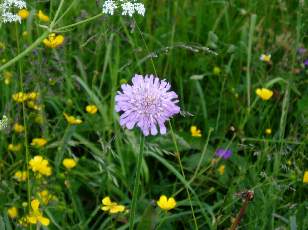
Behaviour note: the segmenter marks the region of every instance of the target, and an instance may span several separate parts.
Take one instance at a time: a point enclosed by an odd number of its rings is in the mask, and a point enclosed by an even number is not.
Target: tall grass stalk
[[[132,230],[134,229],[135,216],[137,204],[137,200],[139,191],[140,180],[141,168],[143,158],[144,148],[145,137],[144,136],[141,132],[140,135],[140,146],[139,153],[137,159],[137,164],[136,175],[135,179],[133,192],[132,196],[132,201],[129,219],[129,229]]]

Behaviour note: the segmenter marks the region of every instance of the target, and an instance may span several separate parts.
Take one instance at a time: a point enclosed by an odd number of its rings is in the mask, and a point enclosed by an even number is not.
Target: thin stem
[[[94,16],[89,18],[75,23],[65,26],[58,28],[54,30],[56,32],[65,30],[70,28],[75,27],[79,25],[87,23],[96,19],[104,15],[105,14],[101,13],[99,14],[98,14]]]
[[[247,58],[247,67],[246,76],[247,98],[248,108],[250,108],[251,98],[250,90],[251,86],[251,79],[250,70],[251,62],[252,50],[253,36],[255,28],[256,23],[256,19],[257,17],[254,13],[251,17],[250,22],[249,39],[248,43]]]
[[[177,143],[174,132],[172,126],[171,122],[169,120],[169,124],[171,132],[172,139],[176,150],[176,156],[178,160],[181,171],[181,173],[184,179],[186,180],[186,178],[183,167],[181,160],[180,154]],[[198,229],[198,226],[194,211],[194,210],[191,199],[190,193],[186,185],[185,186],[185,187],[190,204],[193,217],[195,226],[195,229]]]
[[[13,64],[17,62],[22,58],[25,56],[40,44],[46,38],[49,33],[48,31],[45,31],[38,39],[22,52],[20,53],[15,57],[6,63],[4,65],[0,66],[0,72],[9,67]]]
[[[27,117],[25,105],[24,101],[22,101],[22,113],[24,129],[24,137],[25,135],[24,141],[26,156],[26,162],[27,182],[27,195],[28,207],[30,211],[31,203],[31,187],[29,175],[29,169],[28,165],[29,159],[29,152],[28,139],[27,124],[26,115]],[[20,62],[18,62],[19,76],[19,82],[22,94],[23,93],[24,93],[23,79],[22,66]],[[17,51],[19,54],[20,47],[18,29],[16,24],[15,26],[16,39],[17,47]],[[32,227],[30,224],[30,229],[32,229]]]
[[[61,1],[58,8],[57,9],[57,10],[53,19],[49,27],[50,32],[52,31],[57,19],[60,12],[63,6],[64,2],[64,0],[61,0]]]
[[[136,177],[135,179],[134,186],[131,209],[130,213],[129,222],[129,229],[132,230],[134,229],[134,223],[136,208],[137,199],[139,191],[140,178],[142,161],[143,159],[145,136],[141,133],[140,140],[140,148],[138,156],[137,165]]]

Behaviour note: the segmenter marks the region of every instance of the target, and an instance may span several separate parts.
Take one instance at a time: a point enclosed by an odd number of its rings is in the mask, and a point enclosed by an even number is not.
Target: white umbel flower
[[[19,9],[23,9],[27,7],[26,2],[22,0],[4,0],[0,5],[0,22],[8,23],[9,22],[17,22],[17,20],[20,24],[21,20],[21,17],[18,15],[14,13],[13,13],[15,8]]]
[[[117,7],[114,1],[112,0],[108,0],[104,2],[103,7],[103,13],[113,15],[115,10]]]
[[[122,11],[121,15],[126,15],[131,17],[135,14],[138,14],[144,16],[145,12],[145,7],[143,3],[136,2],[136,0],[112,0],[106,0],[103,4],[103,5],[102,9],[103,13],[113,15],[116,9],[117,10],[119,7]]]
[[[3,115],[2,119],[0,121],[0,131],[4,129],[8,126],[8,120],[7,116]]]

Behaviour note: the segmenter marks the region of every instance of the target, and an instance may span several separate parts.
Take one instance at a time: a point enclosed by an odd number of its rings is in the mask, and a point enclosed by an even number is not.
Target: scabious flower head
[[[107,196],[102,199],[102,205],[101,209],[106,212],[109,212],[109,214],[114,214],[119,213],[125,211],[125,206],[117,204],[116,202],[112,202],[109,196]]]
[[[273,91],[265,88],[258,88],[257,90],[256,88],[256,93],[261,99],[265,101],[270,99],[273,95]]]
[[[220,157],[226,160],[227,159],[231,157],[232,155],[232,151],[230,149],[226,149],[220,148],[216,150],[216,153],[215,151],[216,156]]]
[[[16,171],[14,175],[14,177],[18,182],[22,182],[27,180],[28,176],[28,175],[27,171]]]
[[[46,176],[50,176],[52,173],[52,169],[50,165],[49,167],[49,162],[41,156],[37,155],[29,161],[29,165],[32,171],[40,174]]]
[[[49,21],[49,17],[48,16],[44,14],[42,10],[39,10],[37,14],[37,18],[38,17],[40,21],[47,22]]]
[[[201,130],[196,127],[198,126],[191,126],[190,131],[191,131],[191,135],[194,137],[202,137]]]
[[[170,91],[171,85],[164,80],[162,80],[152,75],[143,77],[142,75],[135,75],[132,79],[132,85],[124,84],[121,87],[123,92],[118,91],[114,101],[116,101],[115,110],[122,113],[120,117],[120,125],[129,129],[133,129],[136,124],[140,128],[145,136],[151,135],[155,135],[158,133],[157,126],[159,126],[161,135],[166,133],[166,128],[164,123],[172,117],[180,112],[180,108],[176,104],[178,101],[178,96],[174,91]]]
[[[64,36],[62,35],[56,35],[55,33],[51,33],[51,35],[50,33],[47,39],[46,37],[43,41],[44,45],[49,48],[52,48],[53,49],[58,47],[64,43]]]
[[[14,22],[18,22],[20,23],[22,18],[21,17],[20,15],[13,13],[12,12],[16,9],[14,8],[21,9],[27,8],[26,7],[26,2],[22,0],[3,0],[1,4],[0,5],[0,21],[5,22],[3,23]]]
[[[72,168],[76,167],[77,163],[76,160],[75,160],[72,158],[65,158],[62,163],[64,167],[68,169],[72,169]]]
[[[263,54],[260,56],[260,60],[264,62],[269,63],[271,62],[271,54]]]
[[[303,63],[305,67],[308,67],[308,59],[306,59]]]
[[[29,12],[27,9],[23,9],[19,10],[17,14],[18,14],[19,17],[20,15],[21,20],[24,20],[28,18],[30,13]]]
[[[31,145],[35,147],[40,148],[44,147],[47,143],[47,140],[44,138],[35,138],[33,139],[32,140]]]
[[[94,105],[87,105],[86,108],[86,112],[92,114],[96,114],[98,110],[96,106]]]
[[[173,197],[167,198],[167,196],[163,195],[162,194],[157,202],[157,205],[163,210],[168,211],[175,208],[176,206],[176,202],[174,198]]]
[[[35,199],[31,201],[31,207],[32,209],[30,213],[26,218],[28,223],[33,224],[41,223],[42,225],[47,226],[49,225],[50,221],[48,218],[44,217],[42,213],[39,208],[40,203],[39,200]]]
[[[303,178],[303,183],[308,184],[308,171],[305,171]]]
[[[13,219],[17,217],[18,215],[18,209],[14,206],[9,208],[8,207],[7,213],[9,217]]]
[[[65,118],[69,124],[73,125],[77,125],[82,123],[82,120],[70,115],[69,115],[65,113],[64,114]]]

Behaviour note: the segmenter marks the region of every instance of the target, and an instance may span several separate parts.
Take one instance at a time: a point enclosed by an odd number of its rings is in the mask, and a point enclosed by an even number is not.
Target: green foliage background
[[[27,201],[27,185],[12,179],[16,170],[26,169],[25,146],[19,154],[8,152],[7,147],[10,143],[29,143],[32,138],[43,136],[49,140],[45,149],[38,150],[29,146],[29,157],[39,154],[49,159],[54,169],[53,175],[41,181],[31,178],[31,198],[41,189],[46,188],[59,199],[43,208],[44,215],[51,219],[50,229],[128,229],[128,214],[111,216],[100,210],[101,200],[106,195],[129,208],[131,202],[139,144],[139,130],[128,131],[121,128],[118,123],[119,117],[114,110],[114,98],[122,83],[131,79],[134,74],[154,74],[168,80],[179,95],[182,113],[171,121],[186,177],[182,176],[170,128],[167,136],[146,137],[144,158],[141,175],[141,189],[137,205],[136,223],[137,229],[195,229],[195,225],[188,197],[185,188],[189,189],[198,229],[228,229],[243,203],[235,194],[250,189],[255,191],[255,199],[250,202],[239,229],[308,229],[307,202],[308,185],[303,183],[303,174],[307,169],[308,105],[307,70],[302,63],[307,56],[299,56],[296,50],[300,47],[308,48],[307,35],[307,1],[263,0],[231,1],[217,0],[165,0],[145,1],[146,13],[145,17],[101,16],[94,21],[69,28],[62,27],[102,13],[95,1],[72,1],[65,1],[54,31],[65,35],[65,45],[56,49],[47,49],[41,44],[16,63],[7,68],[14,76],[10,86],[0,83],[0,111],[9,117],[12,125],[17,121],[23,123],[24,116],[28,131],[28,136],[15,134],[10,128],[0,133],[0,229],[22,228],[7,216],[7,208],[14,205],[22,211],[22,202]],[[1,24],[0,40],[7,47],[0,52],[0,59],[11,60],[46,31],[46,25],[37,20],[35,12],[41,9],[53,18],[60,1],[28,1],[28,8],[31,12],[30,18],[20,24]],[[40,126],[33,121],[37,113],[16,103],[12,101],[11,95],[21,90],[21,85],[25,91],[39,91],[44,121]],[[167,213],[160,211],[155,202],[161,194],[175,197],[178,203],[177,208]],[[233,158],[213,164],[215,150],[220,147],[232,148]],[[256,88],[267,87],[274,91],[274,97],[268,101],[259,100],[255,94]],[[63,157],[79,157],[77,167],[68,172],[61,165]],[[84,121],[81,126],[69,126],[63,117],[63,112],[81,117]],[[86,113],[84,107],[89,104],[95,104],[100,111],[94,116]],[[195,125],[202,130],[202,138],[191,137],[190,125]],[[271,53],[272,64],[263,63],[258,59],[262,53]],[[226,165],[224,176],[218,173],[217,169],[222,164]],[[216,65],[222,72],[216,76],[212,71]],[[266,128],[272,128],[272,135],[266,136],[264,132]],[[28,31],[28,37],[22,36],[22,31]]]

